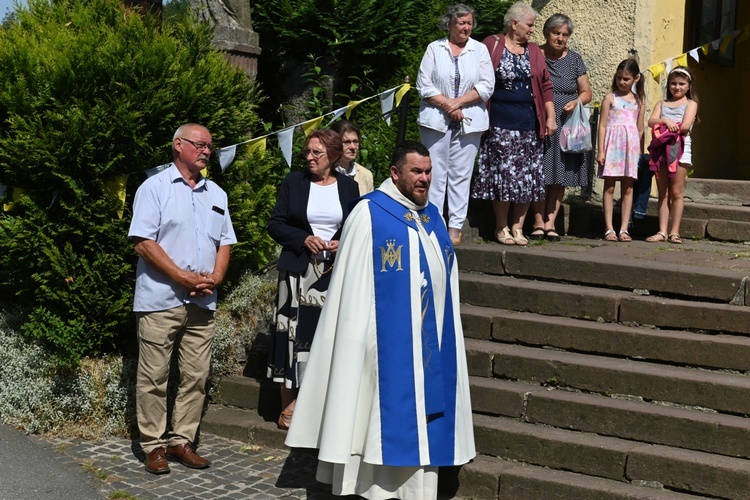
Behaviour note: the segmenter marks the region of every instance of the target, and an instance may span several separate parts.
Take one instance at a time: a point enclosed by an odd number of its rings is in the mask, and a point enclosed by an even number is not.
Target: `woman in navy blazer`
[[[279,274],[276,319],[276,327],[271,339],[269,354],[268,377],[281,384],[282,411],[278,421],[278,428],[287,429],[290,424],[298,390],[328,286],[340,235],[349,202],[360,196],[357,182],[336,172],[335,166],[343,154],[343,145],[340,136],[331,130],[315,130],[308,138],[303,153],[308,164],[308,170],[293,172],[287,175],[281,187],[275,207],[267,226],[270,236],[283,247],[277,267]]]

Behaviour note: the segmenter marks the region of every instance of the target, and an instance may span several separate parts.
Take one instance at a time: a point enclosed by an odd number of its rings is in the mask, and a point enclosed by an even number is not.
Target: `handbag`
[[[592,150],[591,129],[588,111],[579,99],[575,108],[565,123],[560,129],[559,137],[560,147],[563,152],[580,153]]]

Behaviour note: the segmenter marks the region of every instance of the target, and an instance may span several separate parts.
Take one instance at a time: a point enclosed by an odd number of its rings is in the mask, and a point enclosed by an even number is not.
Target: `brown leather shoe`
[[[160,447],[154,450],[146,456],[145,467],[147,471],[153,474],[165,474],[171,472],[165,454],[165,449]]]
[[[184,443],[176,446],[167,446],[166,453],[167,457],[173,458],[187,467],[195,469],[204,469],[210,466],[210,462],[206,459],[201,457],[193,451],[192,446],[188,443]]]

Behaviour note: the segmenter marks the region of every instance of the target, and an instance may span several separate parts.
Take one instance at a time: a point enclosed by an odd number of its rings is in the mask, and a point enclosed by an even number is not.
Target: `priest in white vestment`
[[[436,499],[438,467],[465,464],[475,456],[468,377],[459,308],[458,272],[454,251],[439,209],[427,201],[431,175],[429,152],[421,143],[406,141],[395,148],[390,177],[377,190],[357,200],[345,223],[325,305],[322,311],[286,444],[292,447],[319,448],[317,480],[331,484],[334,495],[359,495],[369,499]]]

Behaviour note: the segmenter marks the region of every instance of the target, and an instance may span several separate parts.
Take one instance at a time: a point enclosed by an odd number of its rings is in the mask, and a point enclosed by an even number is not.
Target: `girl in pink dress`
[[[603,206],[605,225],[604,239],[608,241],[632,241],[627,229],[632,205],[634,181],[637,177],[637,167],[640,154],[643,150],[643,123],[645,108],[645,99],[644,86],[637,62],[633,59],[626,59],[618,65],[612,84],[612,92],[606,95],[602,103],[598,134],[598,148],[597,161],[599,165],[599,177],[604,179]],[[618,237],[613,227],[613,199],[615,184],[618,179],[621,183],[621,223]]]

